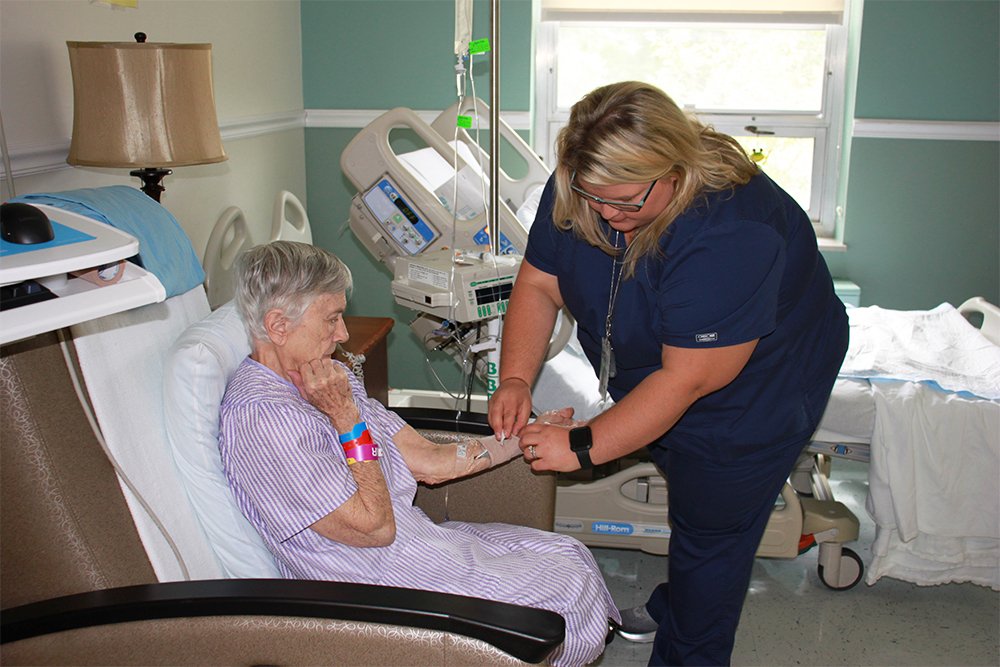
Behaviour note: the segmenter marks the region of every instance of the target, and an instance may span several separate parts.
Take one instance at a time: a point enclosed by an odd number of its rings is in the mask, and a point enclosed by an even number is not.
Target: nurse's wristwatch
[[[589,469],[595,467],[590,456],[590,450],[592,447],[592,434],[589,426],[577,427],[569,431],[570,448],[577,456],[581,469]]]

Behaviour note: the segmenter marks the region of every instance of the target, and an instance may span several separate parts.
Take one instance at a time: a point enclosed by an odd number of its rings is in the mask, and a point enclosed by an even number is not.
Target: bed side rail
[[[968,319],[970,315],[978,313],[982,315],[982,323],[980,327],[981,332],[994,344],[1000,346],[1000,307],[989,302],[982,297],[972,297],[958,307],[958,311]]]

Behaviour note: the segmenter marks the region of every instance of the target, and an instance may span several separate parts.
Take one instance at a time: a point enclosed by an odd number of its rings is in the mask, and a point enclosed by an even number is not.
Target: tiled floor
[[[817,574],[817,548],[792,560],[757,559],[737,636],[731,664],[759,666],[808,665],[858,665],[895,666],[940,665],[1000,665],[1000,593],[974,584],[953,584],[924,588],[884,576],[872,587],[863,582],[848,591],[832,591],[823,586]],[[614,549],[593,549],[619,608],[643,604],[654,587],[665,577],[667,557]],[[867,562],[875,528],[863,507],[867,488],[867,465],[835,458],[831,484],[836,499],[845,503],[861,521],[860,540],[851,546]],[[596,664],[605,667],[647,665],[651,645],[632,644],[617,637]]]

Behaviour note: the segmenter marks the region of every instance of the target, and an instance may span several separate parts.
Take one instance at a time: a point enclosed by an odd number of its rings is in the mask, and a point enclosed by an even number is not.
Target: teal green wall
[[[955,305],[978,294],[997,304],[1000,300],[1000,151],[997,142],[858,138],[852,141],[844,236],[847,252],[824,252],[833,274],[853,280],[861,287],[861,304],[898,309],[929,309],[945,301]],[[1000,3],[995,0],[864,0],[855,118],[938,121],[1000,121]]]
[[[946,301],[956,305],[973,294],[1000,303],[1000,150],[997,142],[881,139],[855,139],[851,150],[844,239],[847,251],[823,253],[835,274],[860,284],[862,304],[901,309],[927,309]],[[995,0],[864,0],[855,113],[857,118],[941,121],[1000,121],[1000,3]],[[422,111],[443,108],[454,102],[453,43],[454,5],[453,0],[302,0],[304,101],[306,109],[387,109],[401,105]],[[389,290],[390,274],[355,240],[346,223],[353,188],[339,170],[339,156],[357,130],[308,128],[305,134],[308,206],[316,243],[340,255],[354,271],[356,287],[349,314],[393,317],[398,323],[390,338],[390,386],[427,389],[438,388],[425,362],[423,349],[406,325],[414,313],[394,304]],[[501,0],[501,105],[504,110],[525,111],[531,108],[530,0]],[[458,389],[459,371],[451,359],[433,358],[434,367],[451,389]],[[473,69],[479,96],[488,100],[488,61],[481,57]],[[488,3],[476,2],[475,38],[488,37]]]
[[[444,109],[456,100],[454,41],[454,0],[301,0],[304,104],[306,109],[387,109],[402,106],[418,110]],[[531,0],[501,0],[500,95],[502,109],[525,111],[530,108]],[[473,67],[477,95],[488,103],[490,99],[488,55],[474,56]],[[476,0],[474,4],[473,39],[490,38],[489,2]]]
[[[1000,158],[997,142],[878,139],[854,140],[847,204],[846,252],[824,253],[834,275],[848,277],[861,287],[861,304],[897,309],[929,309],[945,301],[957,306],[968,297],[980,295],[995,303],[999,303],[1000,210],[998,165]]]
[[[856,109],[856,117],[863,118],[916,120],[1000,121],[1000,76],[997,71],[1000,57],[1000,3],[995,0],[956,1],[952,0],[865,0]]]

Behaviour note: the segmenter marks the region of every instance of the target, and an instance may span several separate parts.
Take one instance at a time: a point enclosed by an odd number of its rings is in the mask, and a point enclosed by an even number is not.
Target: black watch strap
[[[592,447],[592,434],[589,426],[577,427],[569,431],[570,446],[571,450],[576,453],[581,469],[589,469],[595,467],[590,456],[590,450]]]

